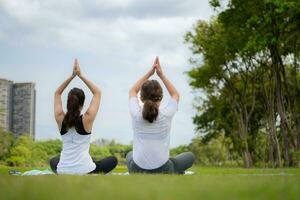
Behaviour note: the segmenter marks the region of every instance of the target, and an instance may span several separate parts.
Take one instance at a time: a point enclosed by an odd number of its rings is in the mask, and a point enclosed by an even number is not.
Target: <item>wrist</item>
[[[152,75],[151,71],[149,71],[146,75],[147,78],[150,78]]]
[[[159,76],[161,80],[165,80],[166,78],[164,74],[162,74]]]

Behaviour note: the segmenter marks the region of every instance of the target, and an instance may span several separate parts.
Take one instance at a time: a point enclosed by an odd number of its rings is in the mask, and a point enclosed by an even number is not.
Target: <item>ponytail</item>
[[[71,128],[75,126],[80,120],[80,116],[81,112],[80,108],[83,106],[85,98],[85,96],[82,90],[77,88],[73,88],[69,93],[68,95],[67,106],[67,112],[64,118],[63,122],[66,128]]]
[[[162,99],[163,96],[162,89],[158,81],[154,80],[146,80],[148,81],[144,82],[141,88],[141,98],[144,103],[144,105],[142,113],[143,119],[147,120],[148,122],[153,123],[156,118],[158,117],[159,111],[159,103]]]
[[[145,100],[144,103],[144,105],[142,113],[143,118],[148,121],[148,122],[153,123],[154,119],[155,121],[158,115],[159,111],[157,103],[151,100]]]

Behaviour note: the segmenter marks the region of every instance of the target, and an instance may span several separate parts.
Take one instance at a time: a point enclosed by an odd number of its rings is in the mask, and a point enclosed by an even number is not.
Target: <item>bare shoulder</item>
[[[82,120],[83,126],[86,132],[91,132],[93,124],[94,119],[92,119],[86,112],[84,115],[83,113]]]
[[[60,130],[62,126],[63,121],[65,116],[65,113],[63,113],[60,115],[55,116],[55,118],[57,125],[59,129]]]

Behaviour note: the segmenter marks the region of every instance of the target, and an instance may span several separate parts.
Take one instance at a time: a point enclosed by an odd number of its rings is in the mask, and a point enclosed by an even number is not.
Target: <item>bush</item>
[[[93,158],[94,159],[98,160],[108,156],[110,155],[110,151],[109,151],[108,147],[104,146],[99,146],[92,144],[90,146],[90,154]]]
[[[27,163],[25,163],[26,161],[24,157],[16,156],[13,156],[9,157],[7,160],[6,158],[6,163],[10,166],[23,166]]]
[[[193,152],[195,155],[196,159],[196,163],[207,166],[213,165],[216,166],[222,166],[226,165],[226,166],[230,165],[230,166],[234,165],[234,166],[239,164],[238,161],[240,160],[236,154],[232,154],[230,151],[231,145],[232,147],[232,142],[229,138],[225,138],[223,134],[221,134],[216,137],[211,139],[207,142],[204,142],[202,137],[198,137],[194,138],[189,146],[189,150]]]
[[[15,139],[12,133],[8,132],[4,132],[1,128],[0,131],[0,160],[4,160],[8,157],[10,152],[9,151],[10,149],[13,145]]]
[[[61,154],[60,153],[62,149],[62,141],[58,139],[54,140],[52,140],[42,141],[36,142],[36,148],[46,153],[47,157],[48,160],[53,157],[54,157]]]
[[[6,161],[8,165],[15,166],[27,166],[31,164],[32,155],[32,151],[34,147],[34,143],[32,139],[28,136],[24,135],[21,135],[16,141],[14,145],[11,149],[10,152],[10,156]]]
[[[8,158],[6,160],[7,165],[14,166],[39,166],[46,165],[48,161],[48,155],[46,151],[44,151],[38,143],[35,143],[32,138],[28,135],[24,134],[24,135],[19,136],[16,140],[14,144],[10,149],[10,154]]]
[[[170,155],[173,157],[181,153],[189,151],[189,148],[188,147],[184,145],[181,145],[175,148],[172,148],[170,151]]]

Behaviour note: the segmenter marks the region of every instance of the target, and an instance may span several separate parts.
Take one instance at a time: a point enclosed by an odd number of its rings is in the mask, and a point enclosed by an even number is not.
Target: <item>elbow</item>
[[[181,100],[180,99],[180,94],[178,92],[177,97],[177,101]]]
[[[133,93],[134,91],[132,87],[129,91],[129,94]]]
[[[129,96],[133,96],[137,95],[137,93],[135,89],[133,88],[132,87],[129,91]]]
[[[180,97],[180,94],[176,92],[173,96],[172,94],[172,98],[173,98],[178,101],[179,101]]]
[[[99,88],[95,88],[95,90],[93,94],[96,95],[102,96],[101,95],[101,90]]]
[[[59,96],[62,94],[58,91],[60,90],[56,90],[54,95],[56,96],[54,97]]]

